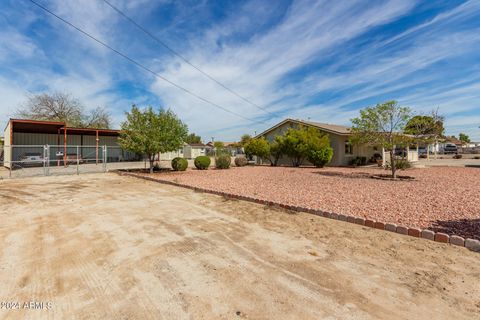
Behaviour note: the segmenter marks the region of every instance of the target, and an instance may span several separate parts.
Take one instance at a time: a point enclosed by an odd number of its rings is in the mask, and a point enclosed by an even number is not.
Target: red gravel
[[[165,172],[154,174],[155,178],[213,190],[254,197],[275,202],[367,218],[412,227],[425,228],[472,238],[480,239],[480,168],[466,168],[440,167],[421,169],[413,169],[399,174],[416,177],[414,181],[388,181],[372,179],[370,175],[386,173],[382,170],[373,168],[330,168],[318,169],[310,168],[260,167],[251,167],[233,168],[226,170],[212,170],[201,171],[193,169],[185,172]]]

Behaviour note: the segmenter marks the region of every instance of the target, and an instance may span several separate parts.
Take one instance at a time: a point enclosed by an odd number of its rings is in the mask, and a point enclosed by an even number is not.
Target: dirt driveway
[[[480,273],[479,254],[465,249],[362,227],[305,214],[294,214],[257,205],[113,174],[97,174],[78,176],[36,178],[0,181],[0,237],[1,241],[0,262],[0,318],[18,319],[345,319],[475,319],[480,313]],[[25,302],[33,302],[36,309],[24,309]]]

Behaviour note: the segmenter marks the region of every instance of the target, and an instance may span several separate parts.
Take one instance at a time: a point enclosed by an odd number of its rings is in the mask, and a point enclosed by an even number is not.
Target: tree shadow
[[[478,219],[470,219],[448,220],[446,221],[438,220],[432,223],[432,225],[427,228],[437,232],[443,232],[448,234],[452,234],[464,237],[465,238],[470,238],[480,240],[480,218]]]
[[[325,176],[336,177],[348,178],[357,179],[370,179],[373,175],[373,174],[365,172],[340,172],[330,171],[326,171],[324,172],[313,172],[313,173]]]

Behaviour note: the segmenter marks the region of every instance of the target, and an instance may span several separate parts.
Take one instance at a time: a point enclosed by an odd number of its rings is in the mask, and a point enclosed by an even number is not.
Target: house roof
[[[299,119],[292,119],[288,118],[270,128],[257,135],[256,137],[259,137],[277,128],[286,123],[291,122],[307,126],[314,127],[326,132],[335,134],[340,135],[351,135],[351,128],[346,126],[332,124],[301,120]]]
[[[41,120],[21,119],[9,119],[12,126],[12,130],[16,132],[35,133],[51,133],[56,134],[62,131],[62,134],[66,127],[67,133],[75,133],[85,135],[94,135],[98,132],[99,134],[104,135],[118,136],[121,132],[118,130],[101,129],[91,128],[79,128],[69,127],[63,122],[45,121]]]
[[[197,147],[205,147],[205,144],[201,143],[191,143],[187,145],[190,145],[188,146]]]

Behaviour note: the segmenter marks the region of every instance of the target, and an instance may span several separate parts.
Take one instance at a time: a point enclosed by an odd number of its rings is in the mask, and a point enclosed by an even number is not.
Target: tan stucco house
[[[351,135],[351,131],[350,127],[339,125],[323,123],[318,122],[294,119],[286,119],[281,122],[259,134],[255,137],[263,137],[269,141],[271,141],[278,135],[284,135],[289,128],[298,128],[301,126],[316,128],[323,133],[328,135],[330,140],[330,144],[334,152],[333,157],[329,165],[334,166],[347,166],[354,157],[361,156],[370,159],[375,153],[379,153],[383,152],[374,147],[363,145],[354,145],[350,144],[349,139]],[[279,162],[282,164],[290,164],[290,159],[285,157]]]

